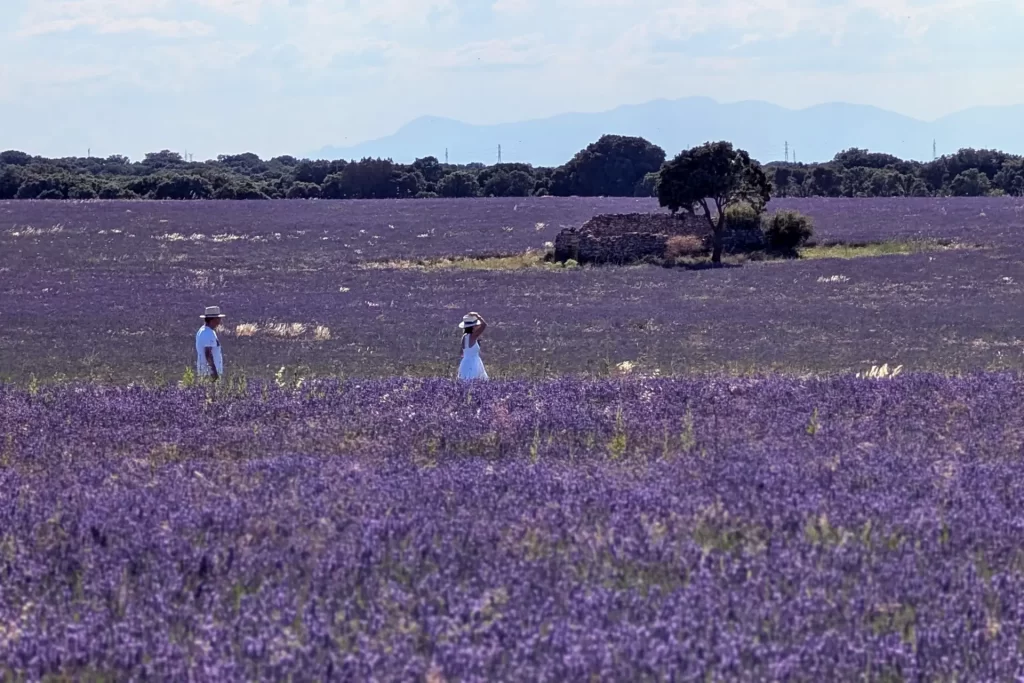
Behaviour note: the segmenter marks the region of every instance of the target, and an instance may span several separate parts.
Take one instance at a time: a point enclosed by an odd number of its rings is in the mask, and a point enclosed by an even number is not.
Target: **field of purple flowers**
[[[974,247],[852,260],[806,260],[697,271],[653,267],[497,270],[370,268],[368,261],[523,253],[597,213],[654,209],[648,200],[537,199],[452,201],[132,203],[0,202],[0,680],[469,680],[808,680],[1011,680],[1024,676],[1024,483],[1020,467],[1024,436],[1024,308],[1024,207],[1015,199],[773,201],[813,216],[821,242],[944,240]],[[229,381],[214,389],[181,383],[203,307],[216,302],[230,314],[223,338]],[[454,324],[469,308],[485,312],[490,323],[483,354],[495,382],[465,388],[451,381],[459,349]],[[907,372],[891,380],[858,380],[849,372],[884,363],[905,365]]]
[[[1023,491],[1020,462],[1024,425],[1024,384],[1016,375],[984,374],[957,379],[917,374],[884,381],[827,379],[496,382],[466,391],[445,380],[314,381],[298,388],[254,383],[217,397],[199,389],[104,388],[94,385],[0,389],[0,673],[20,679],[287,680],[1012,680],[1024,673]]]
[[[493,324],[483,353],[494,376],[516,378],[581,374],[603,376],[625,361],[650,374],[698,375],[710,372],[845,372],[883,363],[943,372],[1014,369],[1024,366],[1021,297],[1024,292],[1024,206],[1015,198],[946,199],[794,200],[772,202],[772,208],[796,208],[814,217],[820,242],[941,239],[984,247],[878,258],[751,264],[738,268],[696,272],[654,268],[498,271],[366,269],[368,260],[519,253],[551,241],[562,226],[578,225],[596,213],[655,209],[651,199],[528,199],[331,202],[0,202],[0,378],[19,382],[65,378],[144,382],[176,381],[191,361],[191,339],[203,306],[218,302],[230,315],[224,341],[229,373],[270,378],[283,366],[306,375],[385,377],[397,375],[451,376],[459,353],[453,325],[467,309],[484,311]],[[230,334],[245,323],[247,336]]]

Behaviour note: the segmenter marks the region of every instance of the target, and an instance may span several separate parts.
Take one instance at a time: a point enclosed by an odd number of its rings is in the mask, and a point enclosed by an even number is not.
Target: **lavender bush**
[[[0,389],[0,671],[14,679],[307,680],[1011,680],[1023,674],[1024,580],[1020,545],[1024,500],[1020,470],[1024,385],[1015,375],[983,374],[957,379],[911,374],[891,380],[750,380],[494,383],[467,389],[442,380],[314,382],[296,389],[256,383],[214,396],[204,390],[79,387]]]

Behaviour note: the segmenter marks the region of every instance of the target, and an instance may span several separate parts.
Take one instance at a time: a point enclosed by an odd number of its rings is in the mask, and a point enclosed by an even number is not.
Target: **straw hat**
[[[221,313],[221,310],[219,306],[209,306],[205,308],[205,313],[201,316],[203,319],[214,318],[222,318],[227,317]]]
[[[463,317],[463,320],[459,323],[458,327],[461,329],[465,329],[474,327],[480,322],[477,316],[472,314],[468,314]]]

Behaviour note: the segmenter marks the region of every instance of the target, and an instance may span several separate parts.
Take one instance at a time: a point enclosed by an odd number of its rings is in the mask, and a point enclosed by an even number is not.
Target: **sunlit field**
[[[558,230],[600,213],[656,210],[651,199],[535,199],[347,202],[0,202],[0,680],[636,680],[1013,680],[1024,674],[1022,529],[1024,201],[1011,199],[774,200],[770,208],[795,208],[815,219],[816,239],[794,260],[728,261],[725,268],[565,267],[543,259]],[[195,380],[192,340],[207,304],[223,307],[226,378],[215,387]],[[481,348],[492,382],[458,384],[459,320],[468,309],[481,311],[490,323]]]

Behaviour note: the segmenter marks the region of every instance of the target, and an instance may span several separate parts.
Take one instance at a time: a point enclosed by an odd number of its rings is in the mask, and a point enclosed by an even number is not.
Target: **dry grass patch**
[[[194,233],[190,235],[186,235],[181,233],[165,233],[165,234],[154,236],[154,240],[166,242],[195,242],[210,241],[216,243],[226,243],[251,239],[249,236],[236,234],[218,234],[209,236],[201,233]]]
[[[451,257],[420,259],[396,259],[384,261],[372,261],[361,264],[363,269],[373,269],[396,270],[400,269],[417,270],[477,270],[510,271],[543,268],[557,268],[557,264],[545,262],[545,252],[531,250],[521,254],[481,257]]]
[[[665,258],[672,260],[684,257],[690,257],[702,254],[705,250],[703,241],[700,237],[693,235],[679,235],[669,238],[666,244],[665,254]]]
[[[890,241],[866,244],[828,244],[805,247],[799,250],[799,257],[805,259],[814,259],[831,258],[846,259],[895,255],[907,255],[925,252],[976,249],[981,247],[964,243],[927,240],[917,241]]]
[[[15,228],[7,232],[11,237],[29,237],[45,235],[53,235],[62,233],[64,230],[64,225],[59,223],[48,228],[38,228],[31,226],[25,226],[19,229]]]
[[[305,333],[307,328],[306,324],[298,322],[290,323],[271,323],[264,328],[267,335],[283,338],[296,338],[301,336]]]
[[[330,328],[324,325],[316,325],[298,322],[268,322],[263,324],[253,323],[240,323],[234,329],[234,334],[239,337],[254,337],[258,335],[286,339],[298,339],[311,336],[316,341],[327,341],[332,339],[332,334]]]

